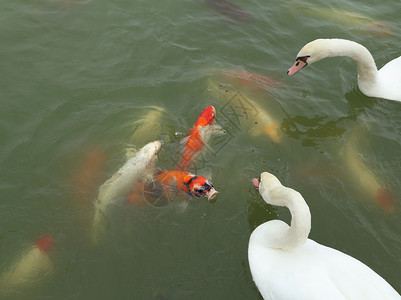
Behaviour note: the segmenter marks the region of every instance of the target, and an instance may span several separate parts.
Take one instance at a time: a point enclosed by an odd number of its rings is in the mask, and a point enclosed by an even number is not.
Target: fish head
[[[162,143],[161,142],[157,140],[158,141],[151,142],[144,146],[143,149],[142,149],[147,156],[151,157],[156,155],[160,149],[162,145]]]
[[[46,235],[44,235],[40,237],[38,241],[37,241],[35,246],[42,252],[47,253],[52,249],[52,246],[54,242],[54,239]]]
[[[216,111],[214,107],[212,106],[208,106],[202,111],[194,126],[196,127],[200,126],[204,126],[211,125],[214,121],[216,113]]]
[[[209,201],[213,199],[214,199],[218,192],[215,190],[213,184],[206,178],[202,176],[195,176],[190,179],[190,181],[186,184],[188,184],[190,193],[194,196],[197,197],[203,197],[201,196],[207,197]]]

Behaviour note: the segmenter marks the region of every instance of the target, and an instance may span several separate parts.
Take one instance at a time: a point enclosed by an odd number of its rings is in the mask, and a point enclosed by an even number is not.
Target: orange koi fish
[[[213,124],[215,117],[215,108],[212,106],[207,106],[201,113],[199,117],[195,123],[188,136],[185,145],[185,150],[181,161],[178,166],[179,171],[186,170],[192,161],[195,154],[202,150],[207,140],[210,136],[206,129]]]
[[[75,195],[76,199],[82,200],[91,200],[91,193],[96,192],[95,188],[98,184],[101,179],[101,172],[104,165],[106,161],[106,155],[99,145],[87,153],[81,162],[73,180],[75,184]]]
[[[204,196],[211,200],[216,196],[218,192],[214,188],[213,184],[206,178],[202,176],[195,175],[187,172],[175,171],[164,171],[156,175],[156,179],[159,184],[165,189],[175,190],[181,192],[188,194],[193,197],[200,197]]]

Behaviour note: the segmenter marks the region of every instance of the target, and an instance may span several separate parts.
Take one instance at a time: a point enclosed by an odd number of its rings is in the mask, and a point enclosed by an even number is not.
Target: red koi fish
[[[227,70],[225,71],[224,71],[226,76],[230,78],[235,80],[238,84],[243,86],[247,86],[251,88],[261,88],[265,90],[269,90],[269,88],[274,87],[281,87],[282,85],[280,82],[272,78],[262,75],[254,73],[251,73],[247,71],[233,70]]]
[[[216,196],[218,192],[214,188],[213,184],[206,178],[202,176],[195,175],[187,172],[175,171],[164,171],[156,175],[156,179],[159,184],[162,185],[163,189],[174,190],[188,194],[193,197],[200,197],[204,196],[211,200]]]
[[[215,108],[212,106],[207,106],[201,113],[199,117],[195,123],[191,131],[186,140],[184,153],[181,161],[178,166],[178,169],[182,171],[187,169],[191,162],[195,154],[202,150],[206,142],[210,135],[206,130],[209,126],[213,124],[215,117]]]

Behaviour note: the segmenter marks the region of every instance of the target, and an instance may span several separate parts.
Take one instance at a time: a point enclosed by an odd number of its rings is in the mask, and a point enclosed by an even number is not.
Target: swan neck
[[[286,248],[294,248],[303,245],[306,241],[309,235],[311,228],[311,216],[309,208],[301,194],[294,190],[287,188],[291,190],[289,200],[287,206],[291,214],[291,224],[288,230],[286,241],[286,245],[282,245]]]
[[[378,71],[373,57],[367,48],[355,42],[346,40],[338,39],[332,39],[330,43],[330,48],[328,56],[332,57],[335,56],[345,56],[349,57],[354,60],[357,66],[358,76],[358,84],[361,90],[368,88],[376,84]]]

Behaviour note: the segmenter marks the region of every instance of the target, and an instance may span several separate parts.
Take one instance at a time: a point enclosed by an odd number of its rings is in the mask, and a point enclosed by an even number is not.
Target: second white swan
[[[249,243],[248,254],[249,263],[253,279],[264,299],[285,300],[313,300],[330,299],[334,300],[349,299],[367,300],[388,299],[401,299],[400,295],[381,277],[367,266],[358,260],[337,250],[321,245],[308,238],[311,227],[311,216],[308,206],[300,193],[290,188],[284,187],[274,175],[265,172],[261,174],[261,180],[253,179],[254,185],[258,187],[261,195],[267,204],[289,207],[292,218],[290,226],[281,220],[271,220],[257,227],[251,235]]]
[[[307,44],[299,51],[294,64],[288,71],[288,75],[292,75],[296,73],[301,69],[307,65],[328,57],[343,56],[349,57],[355,61],[357,65],[358,75],[358,85],[361,92],[370,97],[376,97],[390,100],[401,101],[401,56],[392,60],[386,64],[378,71],[374,60],[370,52],[363,46],[355,42],[343,39],[317,39]]]

